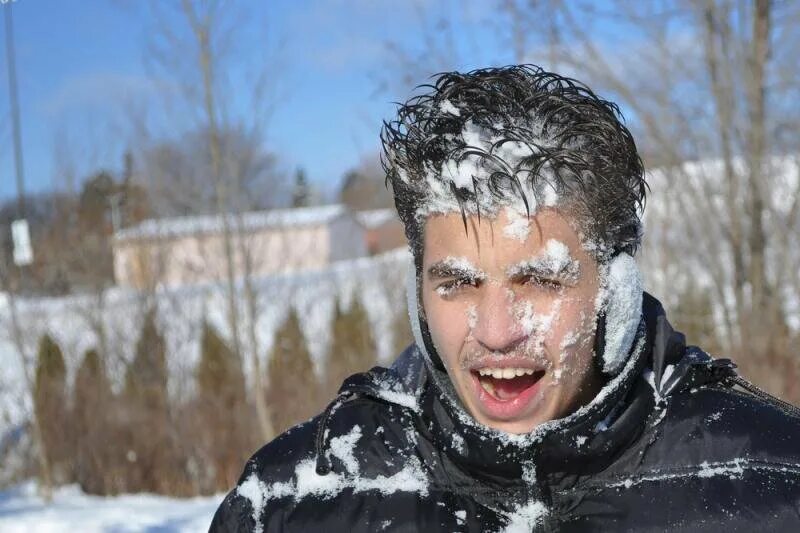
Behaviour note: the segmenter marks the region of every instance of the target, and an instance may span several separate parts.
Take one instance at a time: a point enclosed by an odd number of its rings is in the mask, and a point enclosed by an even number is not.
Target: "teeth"
[[[493,368],[485,367],[477,370],[480,376],[490,376],[496,379],[510,379],[526,375],[534,375],[534,369],[524,368]]]

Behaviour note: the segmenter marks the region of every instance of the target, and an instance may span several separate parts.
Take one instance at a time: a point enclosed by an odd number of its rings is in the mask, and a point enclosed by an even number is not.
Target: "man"
[[[666,531],[800,531],[800,414],[793,406],[772,399],[737,376],[730,360],[714,360],[672,330],[659,303],[643,291],[634,256],[642,235],[639,214],[645,199],[644,171],[631,135],[620,121],[618,109],[579,83],[528,65],[440,75],[431,87],[402,106],[382,134],[385,168],[415,261],[408,287],[410,316],[417,341],[389,369],[379,368],[347,378],[336,399],[322,414],[273,440],[248,461],[240,482],[218,509],[211,531]]]

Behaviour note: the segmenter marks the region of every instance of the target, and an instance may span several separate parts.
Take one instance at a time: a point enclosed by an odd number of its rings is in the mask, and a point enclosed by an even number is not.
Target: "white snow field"
[[[58,532],[105,533],[127,533],[142,532],[155,533],[202,532],[207,531],[214,513],[224,497],[224,494],[186,499],[171,498],[148,494],[132,494],[113,497],[102,497],[86,495],[75,485],[55,489],[51,504],[46,504],[37,493],[36,484],[31,481],[0,492],[0,533],[54,533]]]

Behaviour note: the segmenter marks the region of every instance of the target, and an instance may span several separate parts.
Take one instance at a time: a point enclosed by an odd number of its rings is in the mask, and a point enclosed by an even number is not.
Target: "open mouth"
[[[472,374],[478,381],[482,389],[498,402],[510,402],[524,394],[528,390],[535,386],[545,374],[545,370],[535,370],[528,368],[491,368],[487,367],[472,370]]]

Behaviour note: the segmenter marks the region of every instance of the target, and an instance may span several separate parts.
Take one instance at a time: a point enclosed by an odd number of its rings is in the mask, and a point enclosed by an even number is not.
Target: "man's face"
[[[527,433],[543,422],[565,416],[592,399],[602,385],[602,379],[592,362],[596,313],[595,302],[599,287],[597,262],[582,248],[577,234],[567,218],[554,209],[543,210],[530,219],[504,207],[496,218],[471,216],[467,219],[469,231],[465,232],[461,213],[431,216],[426,220],[424,232],[422,300],[433,342],[464,405],[476,420],[489,427],[512,433]]]

